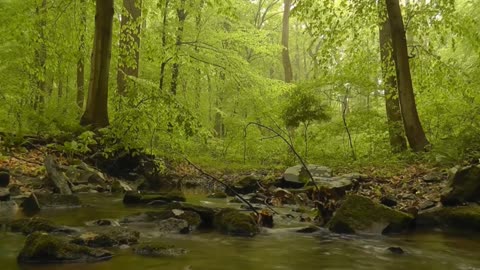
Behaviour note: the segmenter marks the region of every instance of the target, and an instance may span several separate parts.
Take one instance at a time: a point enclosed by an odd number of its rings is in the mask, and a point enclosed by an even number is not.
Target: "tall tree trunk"
[[[282,44],[283,48],[282,53],[282,61],[284,69],[284,78],[285,82],[289,83],[291,82],[293,78],[293,74],[292,67],[289,54],[289,45],[288,47],[289,39],[289,21],[291,4],[291,0],[284,0],[284,8],[282,24]]]
[[[165,58],[167,41],[167,37],[166,30],[167,24],[168,12],[169,0],[164,0],[164,7],[162,13],[163,20],[162,23],[162,48],[164,52],[163,58],[164,58]],[[161,65],[160,70],[159,90],[162,90],[163,88],[165,76],[165,71],[168,60],[166,59],[163,59]]]
[[[390,22],[389,22],[384,3],[380,2],[379,5],[379,15],[381,23],[379,27],[379,34],[380,52],[382,72],[382,77],[384,93],[390,144],[394,153],[403,152],[407,148],[403,127],[402,116],[398,96],[396,75],[395,72],[395,63],[393,59],[393,49],[391,31]]]
[[[37,22],[36,25],[38,33],[38,38],[34,53],[36,66],[35,68],[37,71],[35,75],[36,85],[36,89],[34,97],[34,109],[43,110],[44,102],[45,97],[47,93],[46,80],[47,75],[46,72],[46,61],[47,55],[45,31],[46,26],[47,8],[47,0],[40,0],[40,3],[36,7]],[[37,0],[37,4],[39,1]]]
[[[139,71],[139,60],[140,38],[141,24],[140,20],[141,16],[141,10],[142,0],[123,0],[123,9],[121,17],[119,53],[119,59],[117,77],[117,83],[118,93],[121,95],[125,95],[127,90],[127,77],[130,76],[137,78]]]
[[[410,147],[416,152],[424,150],[429,143],[426,137],[419,118],[416,106],[410,70],[408,52],[404,26],[399,3],[399,0],[386,0],[387,9],[390,22],[394,56],[396,66],[397,82],[398,86],[401,110],[406,134]]]
[[[85,78],[85,57],[86,53],[85,38],[87,25],[86,2],[85,0],[80,0],[80,7],[81,11],[80,20],[80,42],[78,52],[77,66],[76,85],[77,90],[76,97],[76,103],[79,108],[83,109],[84,102],[85,82],[84,84]]]
[[[104,127],[109,125],[108,114],[108,87],[109,69],[111,56],[112,34],[112,29],[114,10],[113,0],[96,0],[95,32],[91,68],[90,81],[86,109],[80,121],[81,125],[90,125],[95,129]]]
[[[176,95],[177,91],[178,80],[180,65],[179,67],[178,58],[179,52],[182,41],[183,34],[184,30],[184,25],[187,15],[186,11],[185,10],[185,4],[186,0],[180,0],[180,6],[178,9],[177,7],[178,26],[176,36],[176,44],[174,56],[174,62],[172,68],[172,78],[170,90],[173,95]]]

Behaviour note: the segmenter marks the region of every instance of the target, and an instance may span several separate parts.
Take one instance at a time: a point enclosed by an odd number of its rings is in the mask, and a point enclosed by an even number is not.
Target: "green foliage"
[[[326,112],[327,108],[322,102],[319,95],[312,90],[312,89],[297,87],[289,94],[282,114],[282,118],[283,118],[287,127],[298,127],[302,123],[307,124],[316,121],[323,121],[331,119]]]

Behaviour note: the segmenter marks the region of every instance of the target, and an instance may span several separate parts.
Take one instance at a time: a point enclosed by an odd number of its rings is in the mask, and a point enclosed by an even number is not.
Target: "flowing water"
[[[480,269],[480,236],[462,235],[451,235],[440,233],[416,234],[390,237],[382,236],[346,236],[331,234],[325,231],[305,235],[297,233],[291,227],[299,224],[289,224],[277,229],[266,230],[253,238],[239,238],[226,236],[211,232],[197,232],[187,235],[178,235],[162,236],[151,230],[142,231],[142,238],[172,244],[190,250],[185,256],[173,258],[151,258],[134,255],[130,250],[115,250],[116,255],[112,260],[90,264],[45,265],[35,266],[17,264],[16,257],[23,245],[24,237],[18,234],[0,232],[0,270],[34,269],[43,270],[145,270],[163,269],[183,270],[250,269],[254,270],[279,269],[384,269],[393,270],[398,269],[419,270],[434,269],[438,270],[469,269]],[[118,218],[141,211],[142,209],[124,207],[120,198],[101,195],[82,196],[82,200],[88,207],[65,210],[51,210],[39,215],[69,226],[83,226],[86,221],[103,218]],[[207,200],[202,196],[190,196],[190,202],[215,206],[226,205],[223,200]],[[403,255],[390,254],[386,249],[392,246],[399,246],[407,252]]]

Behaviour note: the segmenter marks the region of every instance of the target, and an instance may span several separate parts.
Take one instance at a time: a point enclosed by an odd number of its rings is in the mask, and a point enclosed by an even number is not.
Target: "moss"
[[[34,232],[51,232],[56,230],[60,228],[60,227],[56,225],[51,221],[41,218],[35,217],[33,218],[26,218],[13,221],[10,224],[10,228],[12,232],[20,232],[26,235],[30,234]]]
[[[230,235],[239,236],[254,236],[258,232],[258,228],[255,220],[251,216],[244,214],[239,211],[234,209],[227,208],[223,209],[215,215],[214,222],[214,227],[222,233]]]
[[[172,203],[168,205],[167,206],[168,209],[180,209],[186,211],[191,211],[195,212],[199,215],[201,219],[201,223],[200,226],[204,228],[210,228],[213,226],[213,222],[215,213],[214,209],[202,206],[195,205],[187,203]]]
[[[195,227],[201,224],[202,220],[199,214],[193,211],[177,209],[167,209],[169,210],[153,211],[149,211],[142,213],[129,216],[122,221],[126,223],[135,222],[152,222],[165,220],[169,218],[173,218],[185,220],[191,226]],[[178,212],[174,210],[179,210]]]
[[[88,232],[81,235],[73,239],[71,242],[75,244],[87,246],[92,247],[110,247],[124,245],[129,245],[136,244],[140,236],[139,232],[123,228],[117,227],[115,228],[108,228],[108,230],[104,230],[99,232]]]
[[[357,195],[349,195],[339,209],[337,210],[327,226],[332,232],[343,233],[370,232],[381,229],[381,233],[390,233],[401,232],[409,227],[413,219],[413,217],[405,213],[394,210],[382,205],[375,203],[368,198]]]
[[[93,249],[69,243],[60,238],[49,235],[45,233],[36,232],[29,235],[26,240],[25,245],[18,255],[18,259],[20,262],[35,263],[47,263],[70,262],[88,262],[108,259],[112,257],[111,253],[107,251],[98,249]]]
[[[210,194],[206,197],[211,198],[222,199],[227,197],[227,194],[224,192],[215,192]]]
[[[450,189],[446,194],[442,195],[442,203],[445,205],[457,205],[463,203],[463,202],[476,201],[480,195],[480,164],[475,166],[471,166],[465,167],[456,172],[450,181],[449,185]]]
[[[422,228],[440,228],[448,230],[459,231],[480,231],[480,206],[476,205],[470,205],[472,206],[449,207],[445,207],[433,209],[419,214],[417,218],[416,223],[417,227]]]

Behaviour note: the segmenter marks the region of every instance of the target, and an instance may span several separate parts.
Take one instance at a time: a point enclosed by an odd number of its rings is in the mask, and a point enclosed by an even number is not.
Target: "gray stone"
[[[309,180],[309,176],[307,172],[302,165],[295,165],[297,166],[289,167],[284,173],[283,178],[288,187],[299,188],[305,185]],[[325,178],[332,177],[332,170],[329,168],[324,166],[314,165],[311,164],[306,166],[314,178],[318,178],[322,177]]]
[[[2,202],[9,201],[10,199],[10,193],[8,189],[6,188],[0,188],[0,201]]]
[[[144,243],[140,244],[134,248],[134,252],[139,255],[145,256],[158,257],[174,257],[182,255],[187,253],[187,250],[180,248],[176,248],[172,245],[168,245],[159,243]]]
[[[445,205],[459,205],[463,203],[470,202],[475,202],[480,201],[480,165],[473,165],[458,169],[450,180],[447,191],[441,196],[441,202]]]

